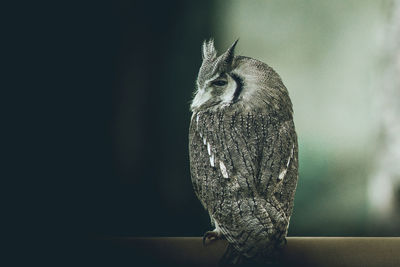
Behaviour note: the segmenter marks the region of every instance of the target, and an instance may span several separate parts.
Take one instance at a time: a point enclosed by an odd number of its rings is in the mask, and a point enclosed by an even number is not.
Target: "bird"
[[[191,117],[189,132],[189,150],[191,179],[194,192],[209,215],[211,222],[215,229],[204,233],[203,244],[218,239],[226,239],[228,243],[227,249],[219,262],[221,266],[232,265],[239,265],[245,262],[267,263],[276,261],[279,254],[285,246],[290,218],[292,214],[298,177],[298,144],[293,117],[293,108],[288,92],[279,74],[266,64],[256,59],[235,54],[236,41],[224,52],[218,56],[212,39],[203,41],[202,50],[202,63],[198,73],[193,98],[190,105]]]

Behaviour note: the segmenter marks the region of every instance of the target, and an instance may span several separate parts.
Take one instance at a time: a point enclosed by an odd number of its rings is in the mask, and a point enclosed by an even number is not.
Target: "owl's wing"
[[[298,167],[298,151],[297,136],[295,131],[294,124],[292,120],[285,121],[270,125],[267,129],[271,129],[267,135],[263,147],[263,151],[260,158],[258,167],[259,173],[256,180],[259,183],[254,186],[257,188],[257,192],[267,200],[272,202],[276,200],[279,204],[280,208],[285,214],[288,219],[291,215],[291,212],[293,204],[294,193],[297,185]]]
[[[247,255],[254,255],[255,244],[261,242],[266,246],[270,246],[268,242],[275,239],[278,243],[284,239],[286,232],[292,205],[297,176],[297,141],[293,121],[289,120],[285,121],[271,118],[268,114],[253,114],[218,112],[205,112],[200,114],[195,114],[192,118],[189,135],[191,170],[194,189],[200,200],[229,242],[234,245],[236,250]],[[272,246],[277,242],[271,242]]]
[[[292,120],[283,121],[271,119],[267,114],[246,114],[240,113],[228,114],[222,113],[204,113],[192,117],[189,136],[191,169],[193,186],[197,196],[210,214],[220,221],[225,221],[230,216],[240,216],[247,212],[239,209],[258,209],[260,223],[266,221],[273,225],[277,217],[283,225],[287,224],[290,211],[296,178],[295,156],[297,152],[296,137]],[[231,211],[237,211],[241,214],[233,215]]]
[[[226,174],[235,181],[242,197],[254,197],[265,201],[274,207],[275,212],[279,213],[279,216],[288,220],[291,214],[294,192],[297,182],[297,139],[292,119],[284,121],[274,120],[264,114],[251,114],[243,115],[239,114],[233,117],[231,122],[223,123],[223,132],[225,136],[219,139],[222,149],[219,157],[226,169]],[[221,173],[225,171],[220,169]]]

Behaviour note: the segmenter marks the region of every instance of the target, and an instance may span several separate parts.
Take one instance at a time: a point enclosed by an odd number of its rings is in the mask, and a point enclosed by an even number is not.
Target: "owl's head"
[[[238,41],[237,39],[225,52],[218,56],[212,39],[208,41],[204,41],[202,48],[202,57],[203,61],[197,76],[195,96],[191,105],[191,110],[195,112],[210,109],[216,109],[230,107],[252,110],[257,109],[268,109],[286,113],[292,113],[292,106],[286,89],[279,76],[273,69],[263,62],[247,57],[239,56],[235,56],[235,48]]]

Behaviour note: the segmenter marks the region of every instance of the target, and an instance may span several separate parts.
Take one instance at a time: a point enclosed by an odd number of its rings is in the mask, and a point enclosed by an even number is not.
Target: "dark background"
[[[208,219],[206,214],[192,191],[188,163],[188,130],[190,117],[189,104],[194,87],[194,83],[201,61],[200,46],[203,40],[211,35],[212,1],[193,2],[195,1],[135,2],[121,1],[114,5],[108,20],[110,24],[100,43],[101,47],[99,53],[100,67],[99,72],[92,72],[96,78],[96,85],[91,88],[98,99],[92,100],[88,107],[94,110],[95,132],[89,137],[93,143],[93,149],[89,155],[93,170],[89,175],[91,187],[87,194],[91,196],[89,209],[92,232],[101,234],[145,236],[198,236],[208,229]],[[98,27],[100,33],[105,29]]]
[[[114,235],[153,236],[199,236],[210,229],[208,216],[196,198],[191,186],[188,159],[189,102],[193,93],[196,75],[201,62],[201,42],[211,36],[212,1],[132,1],[116,1],[111,4],[97,4],[72,7],[72,14],[65,22],[67,44],[62,44],[60,49],[70,51],[71,57],[65,57],[66,63],[62,68],[63,76],[72,77],[72,84],[65,80],[69,85],[60,84],[67,98],[58,90],[56,94],[60,97],[67,118],[72,118],[67,127],[62,123],[61,139],[57,139],[56,146],[60,146],[62,170],[56,170],[57,180],[61,176],[72,190],[61,189],[66,196],[66,207],[73,207],[71,223],[92,237]]]
[[[2,9],[4,26],[2,37],[5,46],[2,52],[4,69],[3,126],[3,150],[7,156],[4,165],[5,180],[16,189],[15,195],[4,186],[13,216],[20,232],[26,232],[37,227],[65,236],[72,232],[91,234],[164,235],[199,235],[208,228],[208,218],[192,192],[189,172],[187,136],[190,117],[189,105],[201,59],[201,45],[203,40],[211,36],[212,1],[76,1],[65,3],[16,3],[4,5]],[[43,230],[36,230],[34,234],[41,234]]]
[[[66,264],[77,249],[81,256],[100,253],[88,241],[107,236],[129,235],[134,236],[199,236],[210,229],[209,219],[193,192],[190,179],[188,153],[189,102],[193,92],[198,69],[201,63],[201,45],[203,40],[212,36],[211,25],[213,14],[212,1],[87,1],[65,3],[43,2],[9,4],[2,9],[5,29],[2,36],[5,44],[3,62],[6,66],[3,105],[5,117],[3,130],[5,134],[3,150],[7,156],[4,164],[4,179],[9,185],[3,187],[6,209],[7,235],[11,236],[8,249],[16,248],[14,261],[48,261],[58,266]]]

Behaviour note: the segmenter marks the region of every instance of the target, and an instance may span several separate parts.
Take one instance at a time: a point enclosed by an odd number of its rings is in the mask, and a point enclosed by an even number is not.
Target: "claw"
[[[210,241],[220,239],[221,236],[220,233],[214,230],[215,231],[207,231],[203,236],[203,246],[204,246],[208,245],[206,243],[208,239]]]

